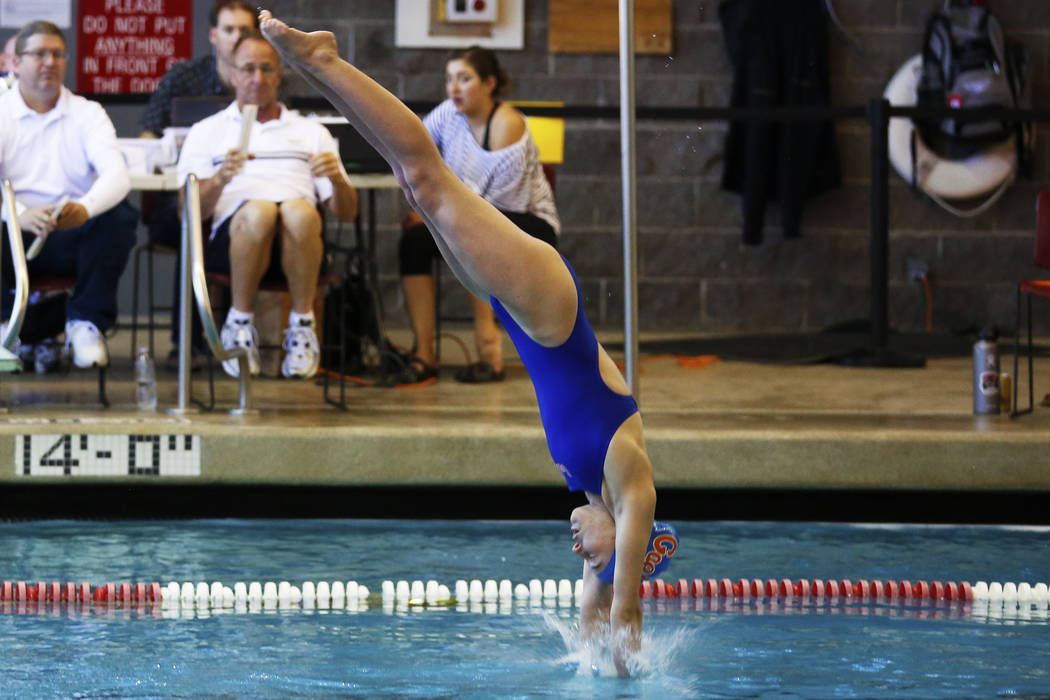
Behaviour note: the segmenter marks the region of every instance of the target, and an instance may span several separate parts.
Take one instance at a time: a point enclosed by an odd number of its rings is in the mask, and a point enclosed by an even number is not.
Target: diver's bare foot
[[[338,57],[338,47],[334,35],[327,31],[318,31],[306,33],[291,27],[282,21],[274,18],[269,10],[261,10],[259,16],[260,30],[282,57],[294,63],[311,64],[316,65],[326,63]]]

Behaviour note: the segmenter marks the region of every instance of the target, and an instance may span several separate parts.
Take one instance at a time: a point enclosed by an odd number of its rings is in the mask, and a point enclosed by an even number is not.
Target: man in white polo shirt
[[[28,263],[30,278],[40,275],[76,276],[76,285],[66,307],[66,345],[77,367],[107,366],[109,359],[103,333],[115,324],[117,309],[117,286],[135,239],[138,214],[125,200],[131,185],[112,122],[100,105],[73,94],[63,86],[67,63],[67,47],[61,30],[50,22],[36,21],[19,30],[13,63],[18,80],[14,88],[0,95],[0,177],[12,181],[19,221],[27,250],[38,237],[46,240],[38,256]],[[9,255],[4,256],[3,318],[8,319],[13,303],[13,274]],[[60,210],[57,205],[68,196],[68,201]]]
[[[323,253],[321,214],[316,210],[319,201],[340,220],[351,221],[357,214],[357,193],[347,179],[333,138],[324,126],[286,109],[276,98],[283,71],[277,53],[262,36],[255,32],[244,35],[234,48],[232,78],[236,99],[228,108],[193,125],[184,142],[178,168],[180,181],[194,173],[200,180],[201,217],[213,221],[204,265],[210,270],[229,273],[231,280],[232,304],[221,332],[224,347],[247,347],[251,374],[259,373],[258,335],[253,324],[252,300],[262,279],[275,275],[287,279],[291,308],[284,343],[283,376],[309,378],[317,372],[321,352],[314,328],[313,307]],[[257,119],[251,127],[248,153],[239,152],[242,108],[250,103],[258,106]],[[225,371],[233,377],[239,373],[235,360],[222,363]]]

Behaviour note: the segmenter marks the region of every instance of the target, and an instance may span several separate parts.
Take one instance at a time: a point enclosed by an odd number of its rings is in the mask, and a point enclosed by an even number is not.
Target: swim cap
[[[645,581],[657,576],[669,567],[671,558],[678,548],[679,541],[676,529],[669,523],[656,521],[653,526],[642,568],[642,576]],[[612,585],[614,579],[616,554],[614,550],[607,565],[597,576],[602,582]]]

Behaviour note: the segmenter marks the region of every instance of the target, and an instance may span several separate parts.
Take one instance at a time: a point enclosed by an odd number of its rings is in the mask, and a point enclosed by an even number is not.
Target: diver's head
[[[571,513],[570,520],[573,543],[572,551],[582,557],[596,574],[602,571],[607,565],[612,557],[615,546],[615,523],[608,511],[603,506],[590,504],[575,508]]]

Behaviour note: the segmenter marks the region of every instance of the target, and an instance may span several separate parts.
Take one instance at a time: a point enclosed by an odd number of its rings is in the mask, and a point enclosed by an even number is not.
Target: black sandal
[[[456,372],[454,376],[456,381],[469,384],[480,383],[499,382],[504,380],[505,376],[504,369],[498,372],[488,363],[483,361],[479,361],[462,368]]]
[[[412,356],[408,361],[397,380],[396,384],[414,384],[423,382],[438,376],[438,367],[429,365],[417,356]]]

